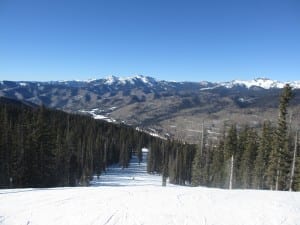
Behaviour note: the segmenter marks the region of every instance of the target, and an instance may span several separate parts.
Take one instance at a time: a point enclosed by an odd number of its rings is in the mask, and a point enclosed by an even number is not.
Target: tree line
[[[32,107],[22,103],[4,98],[0,98],[0,187],[4,188],[11,187],[42,187],[65,186],[87,185],[94,174],[99,176],[106,170],[107,166],[114,163],[118,163],[123,167],[127,167],[132,153],[138,154],[141,161],[141,148],[149,146],[155,142],[157,138],[124,125],[119,125],[97,120],[87,116],[70,114],[61,111],[48,109],[42,106],[36,106]]]
[[[300,191],[300,173],[299,140],[298,127],[293,128],[288,120],[288,105],[293,96],[291,86],[287,85],[284,88],[280,97],[278,123],[274,124],[267,120],[261,125],[259,129],[246,126],[241,127],[236,124],[225,126],[217,141],[213,141],[206,138],[205,131],[203,131],[200,145],[193,145],[175,141],[166,145],[165,143],[157,143],[153,145],[154,149],[151,149],[148,161],[148,172],[158,172],[162,174],[165,181],[168,176],[170,182],[176,184],[197,186],[199,185],[222,188],[244,188]]]
[[[42,106],[36,108],[0,101],[0,187],[42,187],[87,185],[94,174],[101,176],[109,164],[118,163],[123,167],[127,167],[133,153],[138,155],[140,162],[142,158],[141,148],[145,147],[149,148],[147,167],[148,173],[158,173],[162,175],[162,184],[166,185],[167,178],[173,184],[227,188],[244,188],[300,191],[300,167],[298,126],[293,128],[287,118],[288,114],[288,106],[293,96],[292,88],[286,84],[280,97],[278,123],[274,124],[267,120],[258,128],[247,126],[241,127],[237,124],[226,125],[216,141],[208,139],[204,128],[202,134],[200,145],[186,143],[176,140],[167,140],[151,136],[124,125],[118,125],[101,121],[85,116],[70,114],[60,111],[47,109]]]

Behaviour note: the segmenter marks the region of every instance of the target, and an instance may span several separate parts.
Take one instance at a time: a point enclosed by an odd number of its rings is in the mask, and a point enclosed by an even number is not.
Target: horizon
[[[237,79],[223,80],[217,81],[205,80],[201,80],[201,79],[196,81],[190,80],[178,80],[180,81],[175,80],[171,80],[161,79],[151,76],[139,74],[137,75],[121,76],[109,75],[102,77],[97,77],[84,79],[80,80],[81,79],[57,80],[16,80],[10,79],[12,80],[5,80],[7,79],[0,80],[0,82],[6,81],[19,82],[39,82],[43,83],[52,82],[73,82],[71,81],[80,82],[88,82],[105,79],[109,79],[112,77],[114,77],[118,79],[128,79],[138,77],[145,77],[154,79],[157,81],[176,82],[180,83],[181,82],[188,82],[199,83],[203,82],[218,83],[223,83],[235,81],[240,81],[244,82],[258,80],[270,80],[275,82],[279,82],[283,83],[287,82],[300,82],[300,79],[292,80],[281,80],[273,79],[266,77],[255,77],[251,79]]]
[[[300,60],[300,2],[296,0],[288,0],[283,2],[279,0],[247,0],[243,1],[233,0],[209,2],[205,1],[160,1],[142,2],[135,0],[125,1],[96,1],[46,0],[14,1],[2,0],[0,4],[0,24],[2,31],[0,38],[0,80],[29,81],[86,80],[93,78],[104,78],[111,74],[120,77],[127,77],[136,74],[143,74],[161,80],[173,80],[179,82],[188,81],[197,82],[202,81],[219,82],[233,80],[249,80],[259,77],[267,77],[272,80],[285,81],[292,81],[297,80],[300,74],[299,64]]]

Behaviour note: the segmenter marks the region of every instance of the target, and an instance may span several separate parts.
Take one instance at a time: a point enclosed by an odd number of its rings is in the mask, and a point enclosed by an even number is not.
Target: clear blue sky
[[[76,79],[101,78],[109,75],[128,76],[140,74],[154,77],[160,79],[181,81],[185,80],[196,81],[204,80],[213,81],[223,81],[235,79],[251,79],[257,77],[266,77],[279,80],[300,80],[300,0],[218,0],[196,1],[184,0],[180,1],[172,0],[0,0],[0,80],[67,80]]]

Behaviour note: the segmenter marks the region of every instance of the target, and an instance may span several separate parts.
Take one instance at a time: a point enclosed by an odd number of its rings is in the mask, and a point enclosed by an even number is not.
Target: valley
[[[217,83],[209,82],[179,82],[161,81],[147,76],[119,77],[110,76],[106,78],[83,81],[23,82],[1,81],[0,86],[0,96],[26,101],[39,105],[43,104],[48,107],[69,112],[89,115],[95,118],[117,123],[123,123],[158,135],[186,141],[190,143],[199,143],[199,135],[202,131],[203,122],[207,131],[213,138],[228,124],[236,123],[240,125],[246,124],[253,127],[259,126],[267,119],[275,123],[278,115],[278,105],[279,95],[284,83],[263,78],[256,79],[249,81],[235,81]],[[300,124],[300,115],[296,112],[300,111],[300,81],[289,82],[294,89],[295,96],[292,100],[290,109],[291,113],[290,118],[294,124]]]

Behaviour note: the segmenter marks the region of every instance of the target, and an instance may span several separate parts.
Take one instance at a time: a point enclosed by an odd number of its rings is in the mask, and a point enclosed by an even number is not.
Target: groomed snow
[[[122,169],[116,166],[111,168],[103,175],[93,181],[93,186],[89,187],[41,189],[12,189],[0,190],[0,224],[7,225],[57,225],[61,224],[66,225],[107,225],[111,224],[130,225],[169,225],[183,225],[187,224],[206,225],[296,225],[300,224],[300,193],[290,192],[261,191],[249,190],[226,190],[197,187],[186,187],[171,185],[161,187],[161,177],[157,175],[146,175],[145,170],[145,162],[139,165],[135,159],[130,168]]]

